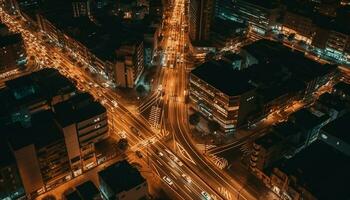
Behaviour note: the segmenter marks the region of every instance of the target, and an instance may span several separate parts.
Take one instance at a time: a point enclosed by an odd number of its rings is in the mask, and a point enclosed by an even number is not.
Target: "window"
[[[100,121],[100,118],[98,116],[95,120],[94,118],[94,122],[96,122]]]
[[[80,158],[81,157],[78,156],[74,157],[72,160],[71,158],[71,163],[74,163],[80,160]]]

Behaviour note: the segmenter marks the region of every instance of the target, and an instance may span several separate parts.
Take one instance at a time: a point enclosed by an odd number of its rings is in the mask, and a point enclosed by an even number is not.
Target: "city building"
[[[0,199],[21,199],[25,197],[25,193],[19,173],[16,161],[7,142],[7,141],[4,137],[4,135],[2,135],[0,141],[0,149],[1,153],[0,160]],[[5,134],[5,130],[0,129],[2,134]]]
[[[100,184],[100,189],[105,198],[109,200],[120,199],[131,200],[140,199],[144,198],[148,196],[148,185],[146,180],[142,176],[139,171],[125,160],[116,163],[99,172],[98,173]]]
[[[91,15],[90,4],[90,0],[74,0],[72,1],[73,15],[74,17],[89,16]]]
[[[190,0],[189,11],[189,36],[191,40],[195,46],[199,43],[201,42],[208,41],[210,37],[210,31],[213,19],[214,4],[214,0]]]
[[[279,111],[291,106],[299,101],[310,101],[315,91],[324,85],[331,85],[336,79],[337,70],[336,66],[330,65],[323,65],[309,59],[299,52],[292,51],[288,48],[279,43],[267,40],[260,40],[249,45],[242,47],[239,56],[233,56],[237,60],[231,63],[231,59],[223,54],[219,60],[207,62],[199,66],[190,73],[190,98],[193,103],[193,108],[199,111],[209,119],[217,121],[223,128],[227,132],[232,132],[238,127],[246,124],[251,125],[274,112]]]
[[[330,84],[336,80],[337,76],[337,69],[335,65],[321,64],[304,56],[304,54],[297,51],[293,51],[287,47],[277,42],[263,39],[241,48],[240,54],[245,57],[245,63],[248,67],[248,70],[252,71],[252,81],[260,85],[264,88],[280,86],[275,89],[278,94],[278,91],[283,94],[287,91],[294,92],[295,100],[301,97],[303,99],[309,99],[317,89],[324,85]],[[294,99],[289,97],[284,99],[285,103]],[[266,92],[270,92],[272,90],[265,90]],[[276,77],[274,78],[265,78],[267,77]]]
[[[12,34],[10,35],[0,36],[0,74],[2,74],[11,71],[20,67],[22,67],[22,68],[26,65],[27,61],[27,57],[25,47],[21,34]]]
[[[103,199],[98,189],[94,184],[92,181],[87,181],[75,187],[75,190],[65,195],[65,200],[101,200]]]
[[[5,24],[1,23],[0,24],[0,37],[8,35],[12,34],[11,33],[9,29]]]
[[[273,0],[269,1],[251,0],[235,0],[234,3],[234,10],[232,18],[239,22],[244,22],[249,24],[249,27],[252,32],[258,35],[265,35],[268,31],[273,29],[277,24],[277,20],[280,16],[281,7],[279,1]]]
[[[289,121],[293,122],[293,123],[303,131],[302,138],[303,144],[304,146],[308,146],[312,143],[316,141],[319,135],[319,133],[320,129],[328,123],[330,122],[331,118],[326,114],[322,112],[317,110],[313,110],[304,108],[298,111],[297,111],[289,116]]]
[[[311,44],[313,37],[315,33],[315,26],[311,17],[303,15],[306,13],[310,13],[308,9],[305,13],[300,13],[301,9],[297,9],[297,10],[290,11],[286,11],[283,18],[282,28],[281,32],[285,35],[290,36],[294,35],[293,39],[301,41],[303,41],[307,44]]]
[[[81,198],[81,200],[102,200],[102,198],[101,194],[98,189],[92,181],[87,181],[77,186],[76,187],[77,192],[78,190],[79,195]]]
[[[161,16],[140,17],[139,12],[135,10],[138,20],[123,19],[121,20],[114,9],[116,5],[105,6],[108,11],[101,12],[95,9],[97,13],[92,12],[90,16],[72,17],[72,5],[68,5],[67,1],[49,1],[44,3],[45,12],[30,11],[35,13],[32,17],[41,30],[47,33],[50,39],[54,40],[61,46],[66,48],[71,53],[67,56],[73,62],[81,63],[84,68],[94,74],[100,74],[107,78],[114,86],[125,87],[133,87],[143,69],[145,61],[144,58],[144,45],[142,41],[145,34],[150,27],[154,27],[159,21]],[[126,59],[122,58],[124,53],[128,54]]]
[[[350,103],[347,102],[340,98],[340,97],[333,94],[327,93],[323,93],[325,94],[320,95],[314,106],[315,109],[328,114],[330,116],[331,120],[331,121],[336,119],[336,118],[340,117],[349,112],[350,108]]]
[[[344,199],[348,198],[350,194],[347,185],[348,179],[350,178],[350,174],[348,170],[350,167],[350,157],[333,148],[333,147],[321,141],[317,141],[307,148],[302,151],[294,157],[290,159],[286,159],[272,167],[272,170],[267,174],[270,174],[266,181],[274,192],[284,199],[308,200],[323,199]]]
[[[115,67],[115,82],[117,86],[129,88],[134,88],[144,70],[144,46],[142,41],[131,45],[126,45],[122,46],[116,51],[117,59]]]
[[[350,84],[348,84],[344,82],[341,82],[343,81],[336,83],[333,87],[333,91],[331,92],[335,95],[339,96],[340,98],[345,100],[346,101],[350,101]]]
[[[235,2],[231,0],[215,0],[214,7],[214,12],[215,18],[220,18],[225,20],[236,21],[237,21],[234,14]]]
[[[243,72],[235,70],[232,65],[222,61],[210,61],[199,66],[190,73],[189,96],[192,102],[192,107],[208,118],[218,122],[226,133],[231,133],[240,125],[246,122],[247,119],[252,112],[256,111],[256,100],[255,87],[250,84],[248,79]]]
[[[64,136],[64,140],[66,144],[69,160],[74,176],[77,176],[83,173],[83,171],[87,170],[97,165],[97,162],[95,152],[95,144],[100,141],[106,139],[109,135],[108,131],[107,114],[106,110],[99,102],[95,101],[91,95],[87,93],[77,94],[77,95],[66,101],[58,104],[54,106],[55,119],[60,129]]]
[[[50,111],[42,111],[33,115],[31,119],[31,125],[28,127],[24,127],[18,124],[14,124],[8,131],[10,147],[15,157],[21,179],[23,183],[24,189],[28,198],[32,199],[46,191],[51,189],[71,179],[72,177],[64,137],[59,128],[56,124]]]
[[[296,152],[300,150],[302,145],[303,145],[302,141],[303,133],[301,129],[291,122],[287,121],[276,125],[263,136],[255,140],[253,144],[252,151],[250,159],[250,167],[252,171],[256,173],[258,177],[263,175],[263,170],[269,167],[284,156],[287,157],[293,156]]]
[[[349,113],[331,122],[325,126],[320,130],[319,139],[330,145],[334,148],[338,150],[348,156],[350,156],[350,139],[349,134],[346,133],[347,128],[350,121],[350,115]]]
[[[72,82],[57,71],[57,70],[50,68],[46,68],[5,82],[6,87],[0,90],[0,102],[2,106],[0,110],[0,118],[1,124],[10,124],[16,122],[20,122],[24,124],[30,122],[30,115],[38,111],[50,109],[51,106],[68,99],[76,94],[76,88]]]
[[[217,17],[214,20],[211,30],[210,37],[211,42],[212,41],[213,45],[219,49],[223,49],[228,50],[233,49],[237,49],[238,46],[241,45],[243,40],[246,39],[247,31],[248,33],[248,28],[246,24],[241,23],[234,21]]]

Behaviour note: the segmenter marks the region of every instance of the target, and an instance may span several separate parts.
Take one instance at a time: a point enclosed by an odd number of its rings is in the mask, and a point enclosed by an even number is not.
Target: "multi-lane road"
[[[182,162],[161,140],[160,136],[152,129],[148,123],[142,116],[130,111],[120,103],[118,95],[104,83],[97,81],[88,74],[82,68],[78,68],[66,55],[69,51],[63,51],[53,43],[49,43],[41,39],[38,32],[23,27],[21,18],[14,18],[1,10],[1,20],[9,26],[13,31],[21,32],[29,50],[28,52],[29,56],[35,56],[36,60],[42,64],[39,68],[42,66],[49,66],[58,69],[61,73],[77,82],[77,87],[82,90],[89,91],[95,98],[100,100],[106,107],[108,111],[109,122],[111,129],[111,134],[116,134],[116,137],[127,137],[130,145],[130,149],[134,151],[141,150],[149,156],[150,164],[154,171],[174,195],[173,197],[177,199],[222,199],[198,174],[193,172],[193,169]],[[138,129],[141,134],[139,135],[133,133],[132,127]],[[126,133],[123,136],[119,133]]]

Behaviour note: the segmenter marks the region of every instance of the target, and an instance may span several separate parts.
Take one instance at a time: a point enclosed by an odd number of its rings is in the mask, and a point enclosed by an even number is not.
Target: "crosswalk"
[[[160,128],[160,122],[159,124],[160,120],[161,112],[161,108],[157,106],[153,106],[152,105],[151,110],[149,117],[149,120],[148,120],[152,127],[157,129]]]
[[[196,144],[197,149],[200,151],[207,151],[216,147],[218,147],[216,145],[208,144]]]
[[[243,155],[242,157],[244,157],[249,156],[252,152],[252,143],[246,143],[241,146],[240,147],[240,151],[241,151]]]
[[[222,170],[223,169],[227,167],[228,165],[228,161],[226,159],[213,154],[210,154],[209,157],[212,162],[220,169]]]

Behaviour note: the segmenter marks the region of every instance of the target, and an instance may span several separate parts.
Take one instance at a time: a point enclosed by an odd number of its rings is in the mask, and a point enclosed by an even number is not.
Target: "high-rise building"
[[[18,199],[25,196],[25,194],[24,190],[15,159],[11,151],[6,139],[4,139],[2,134],[2,136],[0,140],[0,149],[1,153],[0,160],[0,199]],[[4,130],[1,130],[1,131],[3,135]]]
[[[219,62],[208,62],[201,65],[192,71],[190,75],[190,90],[189,92],[192,103],[194,109],[197,110],[205,116],[218,122],[226,133],[231,133],[235,130],[237,126],[241,125],[246,122],[250,114],[256,110],[256,100],[255,87],[247,82],[248,80],[243,72],[234,69],[231,63],[221,61]]]
[[[19,67],[21,67],[25,65],[27,61],[27,57],[24,43],[20,34],[11,34],[13,35],[0,36],[0,74],[3,73],[13,70]]]
[[[76,17],[89,16],[91,11],[90,10],[90,0],[73,0],[72,3],[73,12],[73,16]]]
[[[264,1],[258,0],[235,0],[234,3],[234,17],[231,17],[241,22],[247,22],[250,26],[250,30],[261,35],[263,35],[274,26],[277,24],[277,20],[279,16],[280,12],[280,6],[277,0]]]
[[[100,103],[95,101],[91,95],[87,93],[82,93],[73,97],[69,100],[58,104],[54,106],[55,120],[63,133],[65,142],[67,146],[67,150],[70,164],[72,168],[73,174],[75,176],[81,175],[83,171],[97,165],[97,162],[95,152],[95,143],[105,139],[108,137],[108,132],[107,113],[105,108]]]
[[[71,179],[71,169],[69,163],[65,142],[63,135],[56,124],[50,111],[43,111],[33,115],[30,127],[23,127],[18,124],[13,125],[9,130],[11,134],[9,134],[9,143],[15,158],[27,197],[31,199],[44,192],[53,188],[62,183]]]
[[[9,124],[15,122],[27,123],[30,119],[30,115],[36,112],[49,109],[51,106],[68,99],[75,94],[76,88],[70,80],[60,74],[57,70],[50,68],[46,68],[12,80],[4,82],[6,87],[0,90],[0,102],[2,106],[0,110],[0,120],[2,124]]]
[[[192,42],[197,43],[197,42],[201,42],[209,40],[210,36],[210,29],[211,27],[214,9],[214,1],[212,0],[190,0],[189,13],[189,36]]]
[[[117,86],[122,87],[133,88],[137,83],[140,77],[144,70],[144,46],[142,41],[131,45],[125,45],[119,48],[116,53],[117,55],[117,61],[115,65],[114,72],[115,76],[114,77],[115,82]]]

